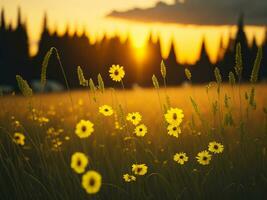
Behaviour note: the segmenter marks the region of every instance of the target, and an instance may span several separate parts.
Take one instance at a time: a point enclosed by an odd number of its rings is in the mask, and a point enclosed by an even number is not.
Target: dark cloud
[[[246,24],[253,25],[267,25],[267,0],[188,0],[183,3],[179,3],[178,0],[176,4],[170,5],[166,4],[162,2],[159,2],[153,7],[145,9],[135,8],[127,11],[121,12],[115,10],[106,16],[108,17],[119,18],[123,19],[139,21],[146,22],[153,22],[176,23],[184,24],[207,25],[231,25],[236,24],[237,18],[242,12],[245,17]]]

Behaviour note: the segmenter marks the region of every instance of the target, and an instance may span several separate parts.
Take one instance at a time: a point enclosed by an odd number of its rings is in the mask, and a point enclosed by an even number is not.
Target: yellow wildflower
[[[112,65],[112,66],[109,71],[111,79],[114,81],[118,82],[122,80],[122,79],[125,75],[125,73],[123,67],[123,66],[116,65]]]
[[[147,173],[148,167],[147,168],[146,164],[133,164],[132,167],[132,172],[136,175],[145,175]]]
[[[85,138],[90,136],[94,130],[93,125],[94,127],[94,124],[88,120],[81,120],[76,126],[76,128],[75,133],[81,138]]]
[[[196,157],[198,162],[203,165],[208,165],[210,162],[212,157],[210,153],[207,151],[205,150],[200,152],[196,155],[198,156]]]
[[[147,127],[143,124],[139,125],[135,128],[134,134],[135,132],[136,136],[140,137],[144,137],[147,132]]]
[[[126,116],[126,120],[131,121],[134,125],[138,125],[140,122],[142,118],[142,117],[139,112],[131,112],[133,113],[128,113],[127,118]]]
[[[124,173],[123,178],[125,181],[125,182],[129,182],[136,181],[136,177],[132,175],[126,174],[125,175]]]
[[[83,153],[79,152],[77,152],[73,154],[71,158],[71,167],[76,173],[80,174],[84,172],[88,164],[88,160],[87,156]]]
[[[113,114],[113,110],[111,106],[107,105],[102,105],[104,106],[99,107],[99,112],[105,116],[111,116]]]
[[[169,124],[173,124],[179,126],[181,123],[184,117],[183,110],[182,110],[178,108],[170,108],[165,115],[165,119]]]
[[[17,132],[15,133],[14,134],[13,141],[17,144],[23,146],[25,143],[25,138],[24,134]]]
[[[210,142],[208,146],[208,150],[211,152],[216,153],[214,154],[218,153],[222,153],[224,149],[224,146],[220,143],[218,143],[214,141],[212,142]]]
[[[178,153],[176,153],[173,158],[174,161],[182,165],[186,162],[188,161],[188,157],[187,157],[186,153],[182,152]]]
[[[168,134],[177,138],[178,138],[178,136],[181,132],[181,130],[179,126],[174,124],[169,124],[167,128],[168,132]]]
[[[98,192],[100,190],[102,183],[102,179],[101,175],[97,172],[93,170],[86,172],[82,177],[82,186],[86,191],[86,192],[90,194],[94,194]]]

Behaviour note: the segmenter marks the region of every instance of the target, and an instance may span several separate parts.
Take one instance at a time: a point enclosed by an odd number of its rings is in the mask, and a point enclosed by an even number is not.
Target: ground
[[[99,91],[93,93],[88,90],[51,94],[37,94],[32,97],[14,96],[5,96],[0,98],[1,111],[0,116],[0,191],[2,199],[178,199],[263,199],[267,197],[266,191],[267,183],[266,155],[267,139],[267,101],[265,84],[233,86],[227,85],[221,85],[218,94],[218,84],[193,86],[187,85],[175,88],[151,89],[136,88],[132,90],[106,89],[103,94]],[[82,152],[88,157],[89,163],[85,171],[95,170],[102,176],[102,185],[99,192],[95,194],[87,194],[81,183],[82,174],[77,174],[71,167],[71,156],[76,152]],[[184,117],[180,125],[181,131],[177,138],[168,134],[167,125],[164,115],[171,107],[183,109]],[[201,165],[196,158],[197,154],[204,150],[208,150],[208,146],[211,141],[216,141],[224,146],[223,152],[217,154],[210,152],[211,160],[207,165]],[[147,132],[144,137],[138,137],[134,132],[136,126],[125,119],[129,112],[139,112],[143,118],[139,124],[144,124],[147,128]],[[80,120],[90,120],[94,125],[94,130],[89,137],[82,139],[75,134],[75,127]],[[144,164],[148,167],[146,175],[136,175],[136,181],[124,182],[123,175],[127,173],[134,175],[132,164]],[[98,108],[105,104],[110,105],[115,112],[111,116],[105,116],[99,112]],[[174,161],[173,156],[180,152],[185,152],[189,160],[182,165]],[[25,137],[25,144],[19,145],[14,140],[14,132],[22,133]],[[251,92],[251,88],[255,88],[255,99]]]

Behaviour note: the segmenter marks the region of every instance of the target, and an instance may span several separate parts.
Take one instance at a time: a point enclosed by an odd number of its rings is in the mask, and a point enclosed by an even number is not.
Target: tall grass
[[[131,91],[105,88],[102,77],[98,74],[97,85],[83,73],[81,66],[76,69],[81,84],[87,92],[79,91],[57,94],[46,94],[32,95],[30,87],[21,77],[17,76],[19,87],[25,97],[17,96],[1,96],[0,131],[0,199],[154,199],[265,199],[267,183],[267,159],[266,155],[267,141],[267,112],[266,97],[262,95],[266,90],[266,85],[256,84],[261,57],[260,49],[252,71],[251,85],[241,85],[242,73],[242,65],[241,48],[238,44],[236,59],[235,73],[229,73],[229,84],[223,84],[219,69],[215,68],[215,81],[207,86],[190,86],[182,88],[167,88],[167,79],[168,68],[162,61],[160,69],[164,88],[160,88],[161,82],[155,75],[151,78],[155,89],[139,89]],[[78,151],[85,153],[89,158],[89,169],[97,170],[102,176],[103,183],[100,192],[94,195],[88,195],[81,186],[81,175],[77,175],[70,167],[70,159],[72,154]],[[184,110],[185,117],[181,126],[182,132],[177,139],[167,134],[164,115],[170,107],[177,107]],[[224,150],[222,154],[212,155],[211,164],[204,166],[200,165],[196,160],[197,153],[208,148],[208,143],[216,140],[224,145]],[[128,112],[140,112],[142,116],[142,121],[148,128],[148,133],[143,137],[136,137],[133,133],[135,126],[125,120]],[[74,134],[76,123],[81,119],[88,119],[93,122],[95,130],[88,139],[80,139]],[[135,182],[125,183],[122,177],[124,173],[131,173],[131,166],[135,163],[145,163],[148,167],[148,173],[144,176],[138,176]],[[64,71],[57,51],[54,47],[44,58],[41,76],[41,82],[44,88],[46,80],[46,71],[49,61],[49,55],[56,52],[63,75]],[[112,117],[105,117],[98,112],[98,107],[104,104],[111,105],[115,113]],[[186,152],[190,160],[183,165],[174,162],[173,157],[176,152]],[[13,142],[14,132],[20,132],[26,135],[25,146],[20,146]],[[188,68],[185,72],[189,82],[192,76]],[[31,106],[29,110],[29,97]],[[42,105],[38,107],[40,100]],[[234,76],[238,78],[237,83]],[[67,77],[65,77],[67,87]]]

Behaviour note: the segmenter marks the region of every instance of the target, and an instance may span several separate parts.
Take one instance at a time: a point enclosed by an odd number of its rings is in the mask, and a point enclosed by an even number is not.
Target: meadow
[[[256,82],[257,77],[252,75],[251,83],[241,84],[234,80],[239,77],[241,72],[237,57],[236,76],[232,73],[228,84],[222,83],[219,71],[215,69],[214,81],[206,85],[190,85],[190,72],[186,72],[189,82],[180,87],[167,87],[166,75],[168,68],[162,64],[160,69],[163,77],[153,77],[151,84],[155,88],[147,89],[137,87],[131,90],[124,89],[122,80],[124,76],[123,69],[118,66],[112,66],[109,72],[117,88],[105,88],[100,76],[96,85],[91,80],[87,80],[78,67],[78,74],[81,85],[85,86],[84,90],[50,94],[33,94],[26,81],[17,76],[19,86],[23,95],[14,94],[9,96],[1,96],[0,101],[1,110],[0,119],[0,199],[162,199],[267,199],[267,189],[267,109],[266,84]],[[41,76],[41,82],[45,83],[45,76]]]

